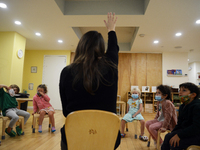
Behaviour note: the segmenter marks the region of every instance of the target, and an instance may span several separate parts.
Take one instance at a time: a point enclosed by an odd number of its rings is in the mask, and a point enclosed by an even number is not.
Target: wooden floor
[[[0,150],[59,150],[60,148],[60,142],[61,138],[60,129],[63,126],[65,119],[62,114],[62,111],[57,110],[55,114],[56,126],[56,132],[52,133],[51,134],[48,130],[48,118],[44,118],[42,129],[43,127],[43,132],[38,134],[37,129],[38,131],[38,126],[36,126],[36,132],[32,134],[32,127],[31,129],[32,123],[32,114],[31,116],[27,122],[25,126],[25,134],[20,136],[12,137],[13,138],[9,137],[6,133],[5,139],[0,141],[2,142],[1,143]],[[133,123],[129,123],[129,130],[130,131],[126,132],[126,137],[121,139],[121,143],[117,150],[154,150],[153,140],[151,143],[150,147],[147,147],[147,143],[135,138],[134,124]],[[155,114],[151,113],[142,113],[142,114],[145,119],[145,121],[150,120],[154,118]],[[0,137],[2,134],[2,119],[0,119]],[[140,129],[140,124],[138,121],[138,135],[139,137]],[[145,128],[145,135],[149,135],[147,130]],[[31,115],[32,111],[33,110],[28,110]],[[163,133],[161,137],[164,137],[165,133],[164,135]]]

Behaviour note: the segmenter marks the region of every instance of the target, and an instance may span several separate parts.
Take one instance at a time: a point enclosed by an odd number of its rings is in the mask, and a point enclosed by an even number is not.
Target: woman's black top
[[[96,90],[94,95],[92,95],[85,90],[82,80],[80,80],[76,85],[74,89],[72,85],[74,78],[74,77],[72,65],[69,65],[64,68],[61,73],[59,86],[60,94],[62,105],[63,114],[66,118],[69,113],[79,110],[92,109],[103,110],[111,112],[116,113],[117,88],[118,86],[118,70],[115,68],[108,66],[102,66],[101,72],[103,75],[104,79],[108,81],[113,84],[103,83],[100,82],[98,90],[97,91]],[[115,64],[118,65],[118,55],[119,47],[118,47],[116,34],[113,30],[108,33],[108,47],[104,57],[101,59],[108,59],[106,60],[111,61]],[[61,139],[65,144],[66,142],[65,131],[64,126],[61,129]],[[116,145],[118,146],[120,143],[120,139],[118,138]]]

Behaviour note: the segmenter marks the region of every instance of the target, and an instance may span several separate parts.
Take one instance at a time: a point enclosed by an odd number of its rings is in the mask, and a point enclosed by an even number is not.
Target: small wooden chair
[[[188,147],[187,150],[200,150],[200,146],[192,145]]]
[[[40,114],[35,114],[33,115],[32,126],[32,133],[35,133],[35,126],[37,119],[39,119]],[[49,120],[49,131],[51,131],[51,123],[50,118]],[[48,115],[47,113],[44,117],[45,118],[49,118],[49,116]]]
[[[5,139],[5,135],[6,123],[8,120],[12,120],[8,117],[1,117],[2,119],[2,140]],[[22,130],[22,136],[24,133],[24,117],[23,116],[19,116],[19,120],[21,120]],[[16,126],[12,127],[15,128],[15,127]]]
[[[114,149],[119,130],[120,124],[120,120],[116,114],[110,112],[98,110],[79,110],[81,111],[76,111],[71,113],[66,117],[65,126],[65,131],[67,142],[68,150],[80,150],[78,149],[85,150],[112,150]]]
[[[160,136],[161,132],[162,131],[158,130],[157,143],[157,150],[160,150]],[[151,135],[149,133],[149,139],[147,145],[147,147],[151,147],[150,146]],[[164,132],[163,133],[167,132],[170,133],[172,132],[169,130],[167,130]]]
[[[137,139],[137,124],[139,120],[133,120],[135,131],[135,139]],[[126,130],[128,133],[128,121],[126,124]]]

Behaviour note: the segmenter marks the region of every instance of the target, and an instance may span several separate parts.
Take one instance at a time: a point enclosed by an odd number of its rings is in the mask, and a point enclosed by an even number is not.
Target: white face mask
[[[9,92],[10,96],[13,97],[14,97],[15,93],[16,92],[12,89],[10,89]]]

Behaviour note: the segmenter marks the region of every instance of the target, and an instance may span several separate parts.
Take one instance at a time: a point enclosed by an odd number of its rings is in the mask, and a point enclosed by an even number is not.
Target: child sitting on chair
[[[46,94],[47,92],[47,88],[45,84],[42,84],[37,87],[37,93],[33,98],[33,107],[34,113],[33,111],[32,115],[36,114],[39,108],[39,115],[40,113],[39,122],[39,127],[38,132],[42,133],[42,124],[45,114],[49,114],[48,115],[52,124],[52,128],[51,131],[54,132],[56,131],[55,127],[54,116],[55,111],[51,104],[49,103],[50,99]]]
[[[157,106],[157,113],[154,119],[146,122],[146,127],[149,133],[152,137],[154,141],[154,145],[156,149],[157,144],[157,140],[158,130],[162,131],[160,132],[164,132],[168,129],[172,131],[172,130],[175,126],[177,122],[177,119],[176,110],[172,102],[171,101],[171,90],[169,86],[164,85],[160,85],[157,87],[155,99],[158,101]],[[163,142],[161,138],[160,139],[160,144],[164,143]]]
[[[142,115],[141,114],[142,109],[143,105],[142,104],[142,100],[140,98],[141,93],[139,89],[138,88],[134,88],[131,92],[132,95],[131,96],[132,98],[128,100],[127,105],[127,112],[128,112],[123,118],[121,122],[121,137],[125,137],[124,130],[126,121],[127,122],[132,122],[134,120],[139,120],[141,124],[141,136],[140,134],[139,139],[144,140],[142,141],[147,141],[149,137],[145,136],[144,135],[145,121]]]
[[[163,144],[161,148],[163,150],[167,150],[169,149],[174,150],[181,149],[186,149],[191,145],[199,145],[200,147],[200,104],[199,93],[199,89],[195,84],[187,82],[179,85],[180,90],[179,91],[179,98],[183,104],[181,105],[180,106],[179,111],[178,122],[172,132],[166,135]]]
[[[18,106],[18,101],[17,103],[15,96],[14,98],[15,93],[14,89],[5,85],[0,85],[0,109],[2,110],[3,114],[3,116],[7,116],[7,117],[11,118],[11,120],[9,124],[8,128],[5,129],[5,131],[9,136],[14,137],[16,136],[16,133],[17,132],[18,135],[22,135],[22,125],[17,125],[16,127],[16,132],[11,129],[13,128],[13,127],[18,120],[20,115],[24,117],[24,125],[30,116],[30,114],[28,112],[21,110],[17,108]],[[3,88],[4,88],[8,91],[6,93]]]

